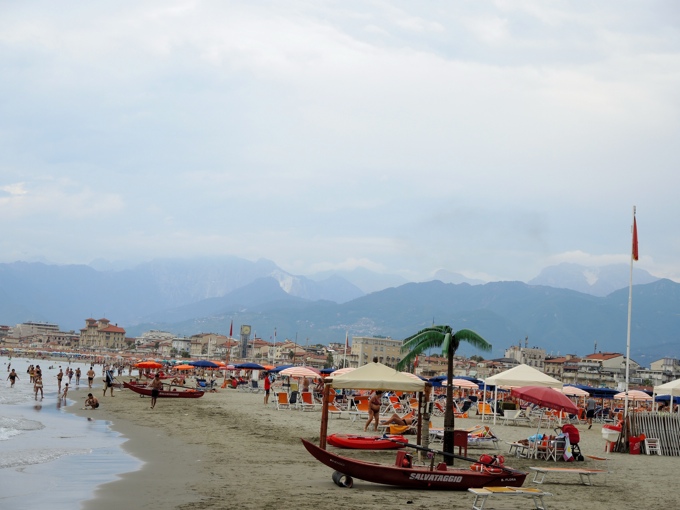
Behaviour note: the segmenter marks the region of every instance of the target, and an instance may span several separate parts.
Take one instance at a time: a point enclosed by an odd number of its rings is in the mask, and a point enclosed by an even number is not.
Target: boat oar
[[[518,473],[519,471],[512,468],[505,467],[505,466],[482,462],[478,459],[474,459],[464,456],[432,449],[406,442],[390,438],[386,434],[382,437],[394,442],[417,450],[449,457],[467,461],[472,463],[481,464],[488,467],[499,468],[512,473]]]

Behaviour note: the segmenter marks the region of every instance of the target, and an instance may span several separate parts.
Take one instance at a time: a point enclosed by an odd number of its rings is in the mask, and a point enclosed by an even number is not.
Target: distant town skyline
[[[51,2],[27,3],[5,4],[0,22],[0,63],[4,71],[0,89],[0,214],[4,218],[0,246],[0,262],[43,260],[60,264],[232,254],[250,260],[268,258],[293,275],[360,267],[423,282],[441,268],[484,281],[529,280],[544,267],[567,261],[592,266],[630,262],[632,207],[637,206],[640,260],[635,265],[659,277],[680,281],[680,205],[675,194],[680,180],[680,134],[678,5],[669,2],[523,3],[412,3],[186,2],[96,4],[75,0],[68,9]]]

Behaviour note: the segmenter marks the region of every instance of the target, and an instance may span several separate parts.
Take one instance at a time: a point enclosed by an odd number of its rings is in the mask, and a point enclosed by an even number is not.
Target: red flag
[[[233,319],[231,322],[229,336],[232,337],[233,335]]]
[[[632,248],[632,254],[633,260],[637,261],[639,259],[638,248],[638,239],[637,230],[636,219],[634,215],[633,233]]]

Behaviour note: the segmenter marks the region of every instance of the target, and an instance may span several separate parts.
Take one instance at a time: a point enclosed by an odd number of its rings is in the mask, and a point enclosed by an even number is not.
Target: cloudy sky
[[[441,268],[482,279],[531,279],[545,266],[565,261],[594,265],[630,261],[632,207],[637,206],[641,269],[680,281],[680,7],[676,1],[547,2],[543,1],[288,1],[280,2],[163,0],[102,2],[4,2],[0,8],[0,261],[41,260],[57,263],[87,263],[95,259],[144,261],[159,257],[231,254],[253,260],[266,257],[294,274],[361,266],[422,281]]]

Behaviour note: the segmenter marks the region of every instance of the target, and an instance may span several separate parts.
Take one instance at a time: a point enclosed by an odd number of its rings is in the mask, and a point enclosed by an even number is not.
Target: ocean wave
[[[44,426],[41,422],[22,418],[0,417],[0,440],[7,440],[9,438],[27,431],[39,430],[44,428]]]
[[[8,452],[0,458],[0,469],[21,467],[26,466],[47,463],[68,455],[84,455],[92,453],[92,449],[41,449],[39,450],[21,450]]]

